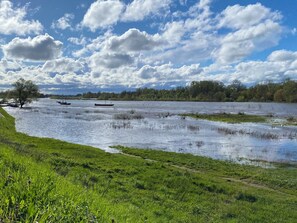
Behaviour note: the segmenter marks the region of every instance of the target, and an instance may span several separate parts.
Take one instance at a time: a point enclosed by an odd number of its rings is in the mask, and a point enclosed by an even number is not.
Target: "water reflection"
[[[244,159],[297,162],[297,127],[276,127],[266,124],[255,124],[251,123],[239,124],[231,124],[186,118],[182,118],[177,114],[203,112],[207,113],[224,112],[244,112],[252,114],[269,114],[273,112],[281,117],[297,114],[297,106],[292,104],[256,103],[204,103],[182,102],[115,102],[115,108],[106,108],[94,107],[95,101],[73,101],[70,107],[64,107],[49,99],[43,99],[32,104],[31,109],[24,109],[6,108],[9,113],[16,117],[16,124],[17,130],[34,136],[55,138],[75,143],[89,145],[113,152],[110,146],[119,145],[134,147],[155,149],[206,156],[218,159],[242,161]]]

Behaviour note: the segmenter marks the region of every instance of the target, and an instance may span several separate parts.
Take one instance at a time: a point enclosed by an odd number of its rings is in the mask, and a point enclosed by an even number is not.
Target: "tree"
[[[283,89],[283,95],[286,101],[286,102],[291,103],[296,103],[297,101],[297,83],[296,81],[288,80],[284,82]]]
[[[274,95],[274,101],[279,102],[284,102],[285,101],[284,96],[284,94],[283,89],[280,89],[276,91]]]
[[[25,80],[22,78],[19,79],[19,80],[12,84],[14,88],[12,92],[16,102],[19,104],[21,108],[26,104],[31,102],[38,97],[39,93],[39,89],[37,85],[35,84],[30,80]]]

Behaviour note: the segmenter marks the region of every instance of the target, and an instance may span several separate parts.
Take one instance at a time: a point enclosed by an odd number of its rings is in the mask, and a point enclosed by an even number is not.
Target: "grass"
[[[263,116],[255,115],[250,115],[243,113],[234,114],[228,113],[216,113],[214,114],[184,114],[181,116],[186,117],[191,117],[197,119],[203,119],[211,121],[217,121],[231,123],[240,123],[247,122],[262,123],[266,122],[267,118]]]
[[[297,126],[297,118],[292,116],[291,116],[287,118],[286,121],[285,125],[292,125]]]
[[[273,134],[269,132],[262,133],[260,132],[247,130],[249,131],[247,131],[243,129],[239,130],[234,130],[229,128],[223,127],[219,127],[221,128],[217,128],[217,131],[222,134],[227,135],[249,135],[253,137],[262,139],[271,140],[275,140],[279,139],[279,135]],[[288,136],[288,138],[292,138],[294,136],[293,133],[290,133]],[[285,136],[284,134],[283,136]]]
[[[0,107],[0,112],[3,116],[0,121],[0,222],[174,222],[295,222],[297,215],[296,211],[297,205],[297,165],[275,164],[276,169],[264,169],[252,166],[243,166],[235,164],[187,154],[180,154],[157,151],[118,147],[124,154],[110,154],[95,148],[72,144],[53,139],[32,137],[15,131],[14,120]]]

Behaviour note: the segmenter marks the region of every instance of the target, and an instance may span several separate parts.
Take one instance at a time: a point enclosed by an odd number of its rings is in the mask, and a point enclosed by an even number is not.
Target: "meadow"
[[[0,107],[0,222],[184,222],[296,222],[297,216],[297,164],[273,163],[273,168],[264,168],[239,164],[186,154],[182,154],[151,150],[145,150],[115,146],[122,152],[117,154],[111,154],[92,147],[73,144],[53,139],[32,137],[25,134],[16,132],[13,118]]]

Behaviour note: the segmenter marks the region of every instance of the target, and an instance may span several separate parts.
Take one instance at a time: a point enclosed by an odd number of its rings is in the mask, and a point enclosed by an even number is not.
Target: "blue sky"
[[[71,94],[88,91],[117,91],[133,89],[140,87],[168,88],[188,85],[191,81],[208,80],[222,81],[227,84],[237,79],[247,85],[269,81],[280,82],[288,78],[297,80],[297,1],[282,2],[275,0],[256,1],[186,0],[90,0],[52,1],[36,0],[28,1],[0,0],[0,89],[5,89],[21,77],[32,80],[40,86],[44,93],[67,93]]]

